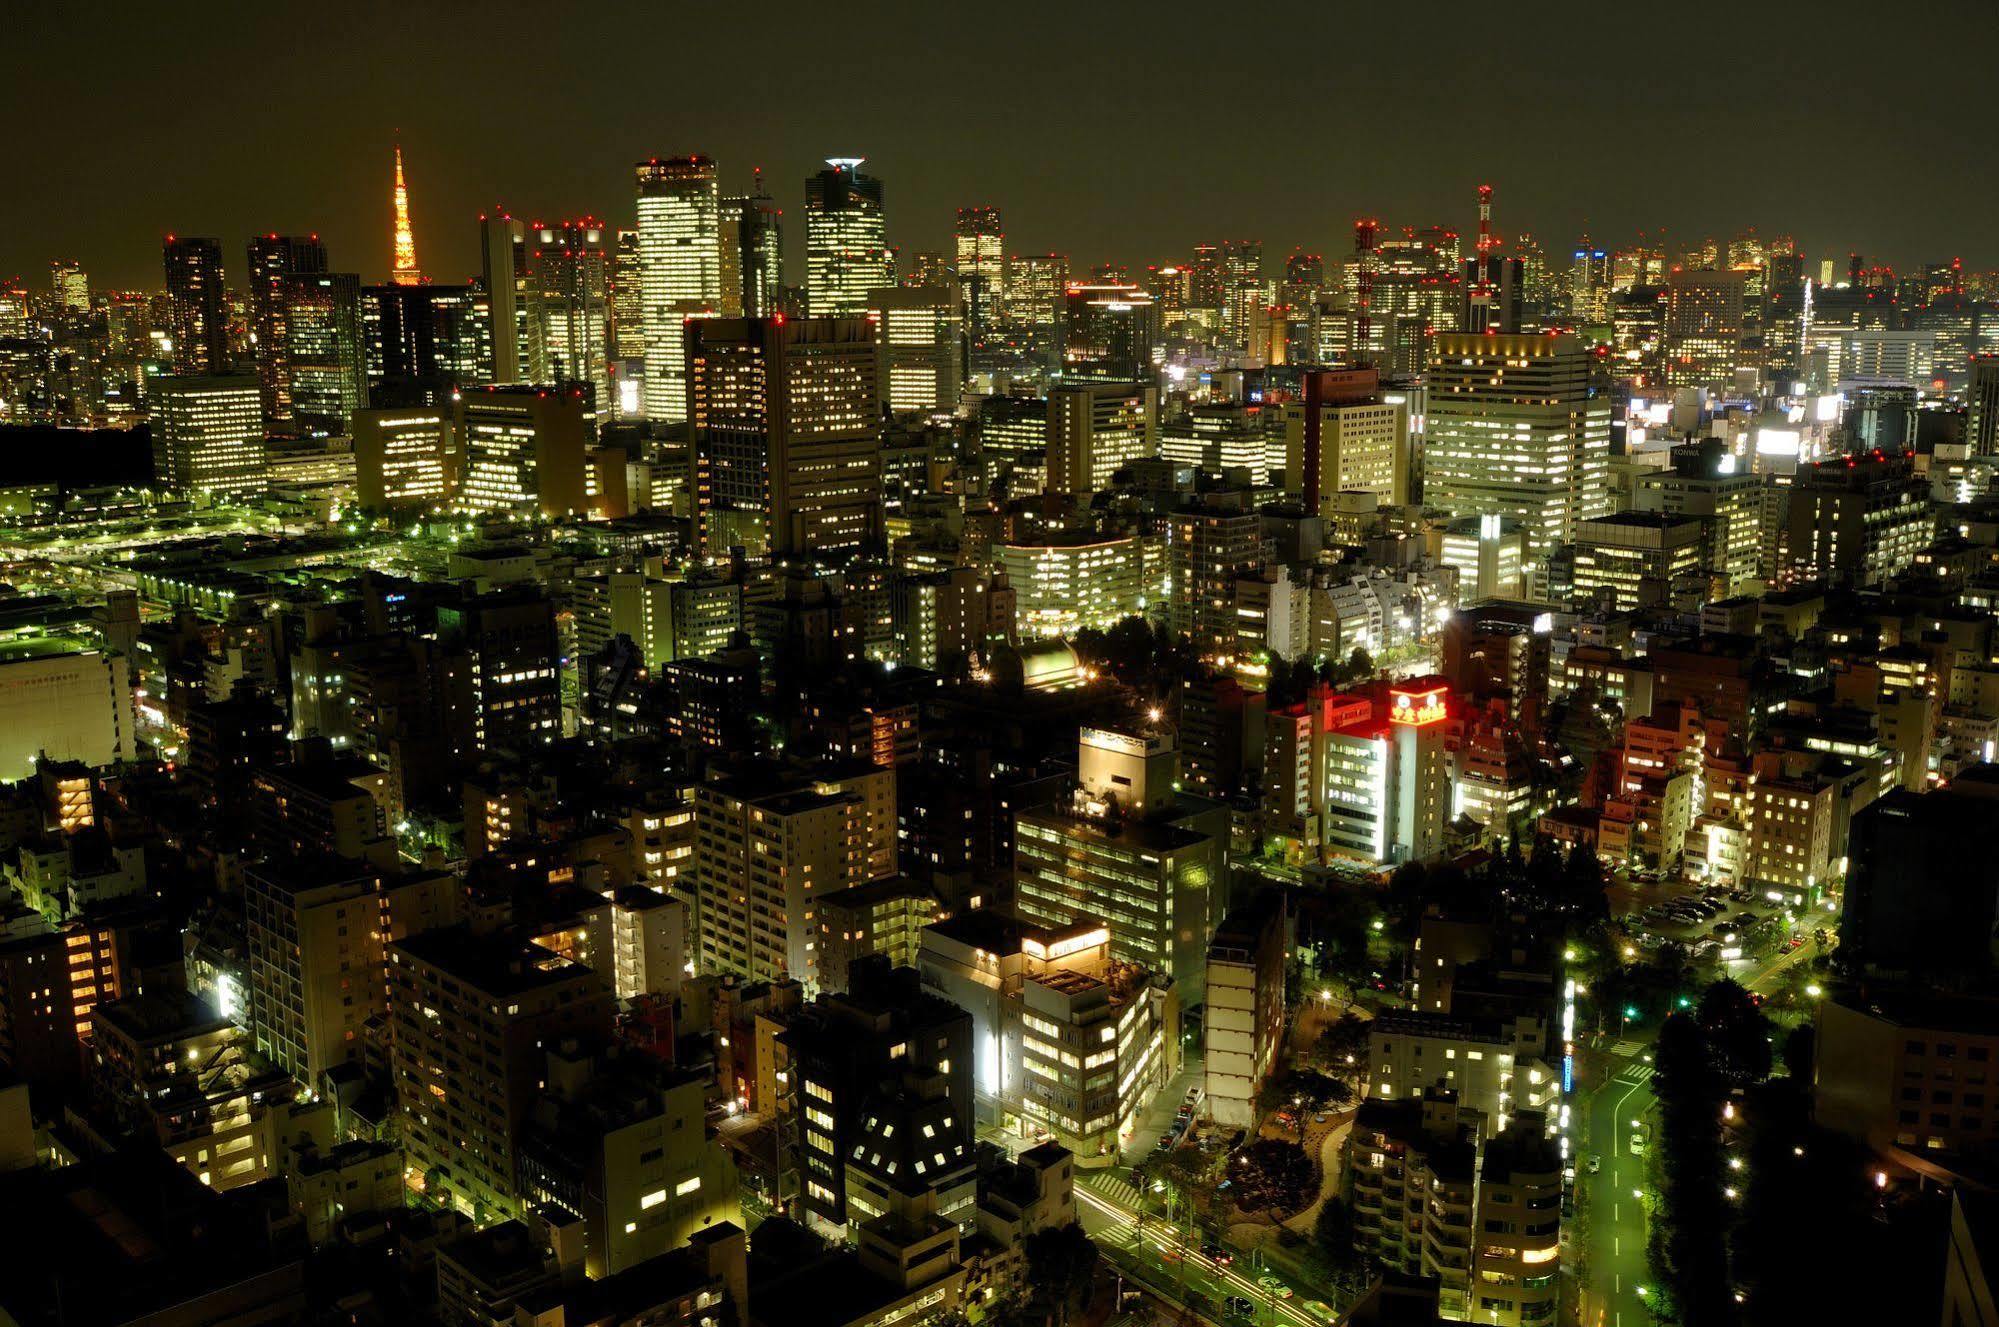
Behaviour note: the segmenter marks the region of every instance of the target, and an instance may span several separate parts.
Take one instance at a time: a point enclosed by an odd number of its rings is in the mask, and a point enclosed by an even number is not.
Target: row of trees
[[[1660,1285],[1652,1306],[1662,1321],[1690,1327],[1773,1327],[1799,1322],[1927,1321],[1936,1318],[1934,1270],[1909,1276],[1861,1276],[1828,1269],[1940,1267],[1947,1204],[1937,1192],[1890,1195],[1877,1186],[1870,1156],[1862,1145],[1814,1127],[1810,1115],[1814,1038],[1810,1024],[1799,1025],[1779,1041],[1761,1010],[1743,987],[1725,980],[1711,984],[1694,1004],[1665,1018],[1656,1049],[1660,1129],[1655,1154],[1661,1186],[1649,1251]]]

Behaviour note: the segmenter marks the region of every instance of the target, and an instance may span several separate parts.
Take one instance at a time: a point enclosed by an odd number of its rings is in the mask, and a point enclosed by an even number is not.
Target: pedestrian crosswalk
[[[1135,1210],[1138,1206],[1139,1194],[1137,1188],[1122,1175],[1112,1172],[1101,1172],[1083,1177],[1083,1182],[1103,1196],[1120,1205]]]
[[[1652,1064],[1630,1066],[1615,1075],[1615,1081],[1628,1084],[1642,1084],[1651,1080],[1657,1072]]]

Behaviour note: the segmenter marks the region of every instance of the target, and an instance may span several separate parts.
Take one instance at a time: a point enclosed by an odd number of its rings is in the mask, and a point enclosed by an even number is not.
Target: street
[[[1196,1295],[1206,1302],[1202,1313],[1213,1322],[1276,1327],[1326,1327],[1330,1319],[1304,1311],[1302,1294],[1287,1300],[1270,1294],[1259,1286],[1246,1256],[1239,1259],[1240,1266],[1219,1266],[1199,1253],[1200,1236],[1170,1226],[1159,1216],[1144,1218],[1124,1202],[1108,1197],[1086,1179],[1076,1187],[1081,1224],[1113,1267],[1147,1289],[1163,1290],[1182,1301]],[[1227,1317],[1223,1305],[1230,1296],[1246,1298],[1256,1307],[1253,1318]]]
[[[1592,1058],[1603,1078],[1587,1095],[1587,1136],[1579,1149],[1578,1194],[1580,1209],[1588,1212],[1586,1242],[1580,1261],[1584,1273],[1581,1320],[1585,1327],[1644,1327],[1652,1321],[1639,1289],[1651,1278],[1647,1257],[1648,1218],[1644,1202],[1637,1195],[1647,1187],[1646,1157],[1630,1152],[1633,1121],[1644,1119],[1655,1103],[1650,1083],[1654,1069],[1643,1046],[1627,1040],[1610,1048],[1611,1053]],[[1601,1167],[1594,1176],[1587,1170],[1590,1157],[1598,1158]]]

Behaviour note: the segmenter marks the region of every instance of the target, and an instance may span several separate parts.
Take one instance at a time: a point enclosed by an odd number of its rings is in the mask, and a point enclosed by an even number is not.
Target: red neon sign
[[[1446,701],[1447,687],[1438,687],[1416,692],[1391,690],[1391,705],[1388,718],[1391,722],[1414,726],[1423,726],[1442,721],[1447,717]]]

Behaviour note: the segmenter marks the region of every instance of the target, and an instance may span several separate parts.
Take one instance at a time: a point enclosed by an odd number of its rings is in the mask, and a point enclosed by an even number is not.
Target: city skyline
[[[396,16],[408,57],[361,57],[291,101],[273,66],[289,31],[269,20],[205,32],[205,56],[154,13],[134,9],[115,39],[95,44],[60,13],[38,12],[17,21],[26,48],[85,43],[124,96],[67,103],[74,130],[17,144],[18,168],[41,185],[0,197],[0,275],[37,278],[54,257],[79,259],[101,287],[154,287],[161,234],[218,235],[232,254],[249,234],[318,232],[342,269],[386,280],[392,263],[386,181],[398,137],[406,158],[416,239],[432,280],[458,280],[478,270],[477,215],[500,207],[528,220],[592,214],[631,226],[630,162],[695,151],[717,160],[725,190],[742,190],[760,165],[780,208],[801,209],[804,179],[828,156],[862,155],[887,186],[890,240],[905,253],[946,248],[955,207],[999,206],[1012,252],[1066,251],[1078,265],[1170,259],[1200,240],[1251,235],[1274,256],[1298,247],[1342,255],[1354,217],[1473,230],[1473,185],[1494,183],[1501,236],[1530,231],[1554,254],[1584,233],[1610,246],[1658,229],[1679,244],[1741,230],[1791,234],[1814,259],[1857,251],[1901,267],[1962,256],[1969,267],[1999,265],[1975,228],[1956,221],[1999,206],[1999,185],[1967,169],[1980,148],[1969,118],[1949,114],[1955,47],[1930,49],[1931,76],[1899,91],[1893,107],[1855,97],[1835,71],[1851,54],[1833,18],[1805,32],[1764,31],[1753,16],[1716,9],[1715,70],[1753,49],[1783,53],[1757,64],[1753,88],[1699,77],[1702,47],[1658,33],[1659,59],[1687,62],[1690,80],[1623,72],[1641,26],[1590,18],[1578,7],[1545,7],[1536,39],[1495,44],[1489,61],[1417,34],[1280,5],[1264,11],[1238,59],[1217,59],[1196,25],[1162,22],[1129,32],[1105,17],[1067,14],[1060,40],[1026,17],[992,32],[983,66],[1008,89],[1006,114],[981,115],[965,57],[931,46],[919,24],[882,21],[865,49],[829,72],[812,54],[848,40],[836,20],[797,8],[759,33],[772,58],[739,70],[725,60],[682,65],[664,95],[644,64],[646,53],[727,41],[723,20],[701,15],[628,16],[615,44],[560,28],[537,32],[551,77],[528,114],[517,83],[480,77],[506,49],[457,10]],[[173,78],[197,57],[244,79],[262,100],[175,98]],[[27,116],[61,95],[50,74],[28,69],[4,96]],[[117,171],[98,170],[74,142],[125,143]],[[1420,38],[1413,98],[1402,63],[1366,58]],[[1837,159],[1894,163],[1856,188]],[[1473,107],[1441,94],[1467,85],[1487,88]],[[965,114],[908,115],[920,105],[966,105]],[[1959,208],[1910,207],[1924,197],[1949,197]],[[1288,51],[1315,53],[1287,72]]]

